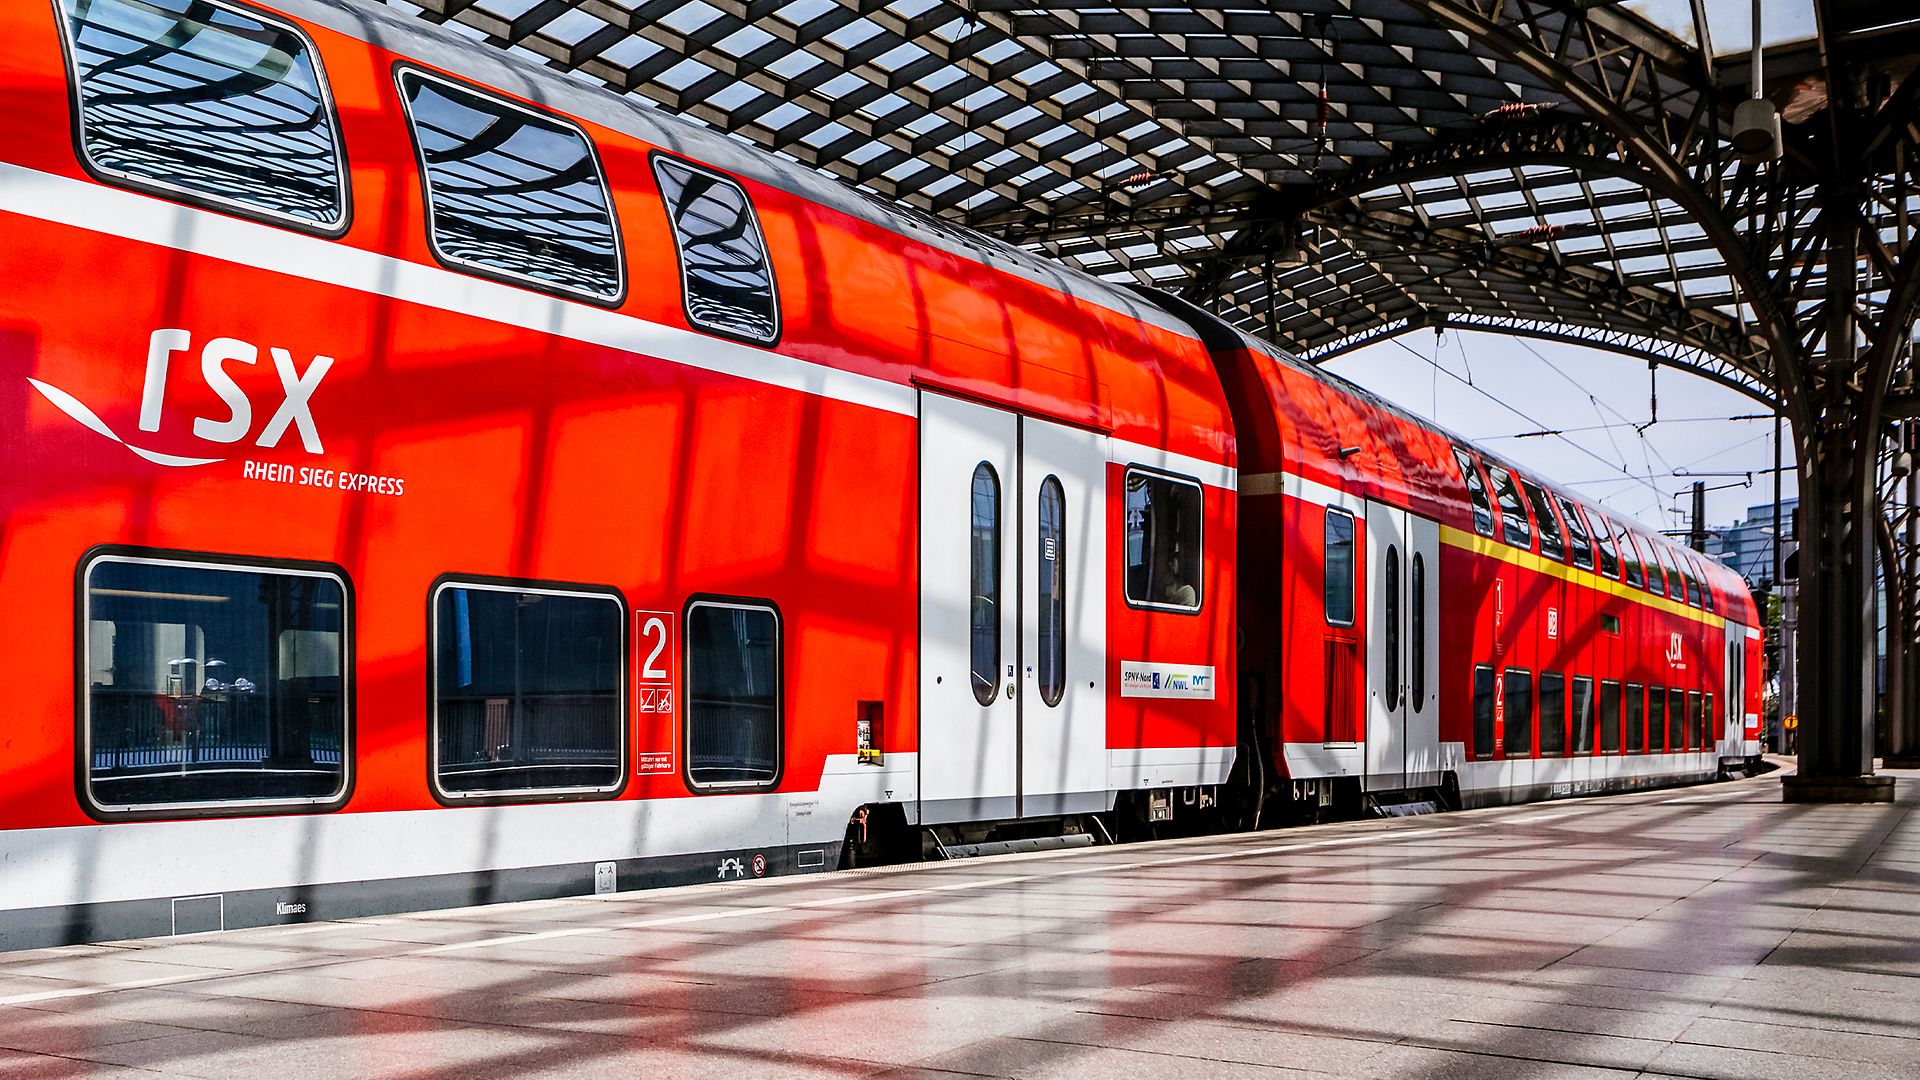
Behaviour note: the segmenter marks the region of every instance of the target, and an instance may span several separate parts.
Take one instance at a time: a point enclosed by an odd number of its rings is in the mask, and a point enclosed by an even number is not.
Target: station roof
[[[1747,330],[1753,311],[1699,215],[1644,178],[1649,146],[1724,203],[1731,184],[1790,220],[1805,207],[1804,187],[1766,182],[1724,149],[1749,73],[1748,0],[1638,0],[1622,4],[1542,0],[1204,0],[1178,5],[1149,0],[640,0],[392,0],[394,6],[706,124],[881,196],[1043,253],[1097,276],[1171,290],[1310,360],[1423,326],[1476,327],[1580,341],[1676,364],[1767,398],[1764,343]],[[1768,0],[1766,85],[1790,126],[1809,123],[1824,106],[1814,0]],[[1822,0],[1828,46],[1868,51],[1882,70],[1903,77],[1920,51],[1920,20],[1886,16],[1864,0]],[[1920,212],[1920,197],[1901,189],[1886,208]]]

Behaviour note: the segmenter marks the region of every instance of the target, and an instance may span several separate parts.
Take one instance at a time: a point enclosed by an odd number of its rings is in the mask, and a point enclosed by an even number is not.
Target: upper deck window
[[[1613,532],[1613,527],[1608,520],[1596,512],[1588,510],[1585,515],[1592,528],[1592,534],[1595,545],[1599,572],[1609,579],[1618,579],[1620,575],[1620,563]]]
[[[1125,595],[1131,605],[1195,613],[1201,608],[1202,566],[1202,488],[1198,481],[1129,468],[1125,475],[1126,578]]]
[[[781,333],[777,290],[767,248],[752,204],[745,190],[730,177],[658,154],[652,160],[679,255],[687,318],[694,326],[718,334],[764,344],[775,342]]]
[[[1471,455],[1464,449],[1456,447],[1454,452],[1471,505],[1474,531],[1479,535],[1489,537],[1493,535],[1493,517],[1489,495],[1479,469]]]
[[[578,128],[558,118],[410,68],[399,73],[399,83],[421,163],[427,198],[429,239],[439,258],[466,268],[603,301],[617,300],[623,289],[621,257],[610,199],[592,145]]]
[[[1634,535],[1623,526],[1615,524],[1624,564],[1624,580],[1627,585],[1636,588],[1643,588],[1645,584],[1642,558],[1638,542]]]
[[[1576,567],[1584,569],[1594,568],[1593,542],[1578,508],[1569,500],[1563,497],[1556,497],[1557,505],[1566,524],[1570,542],[1571,560]]]
[[[76,76],[79,145],[89,166],[114,182],[215,203],[314,231],[334,233],[346,225],[347,201],[338,131],[324,76],[306,39],[292,26],[213,0],[61,0],[60,11]]]
[[[1528,549],[1532,548],[1532,530],[1528,520],[1527,512],[1512,474],[1503,467],[1489,464],[1487,468],[1495,497],[1501,510],[1502,526],[1502,538],[1510,545]]]
[[[1535,517],[1539,524],[1540,542],[1540,554],[1557,562],[1566,558],[1566,544],[1563,532],[1554,514],[1543,489],[1530,481],[1522,480],[1521,484],[1533,509]]]

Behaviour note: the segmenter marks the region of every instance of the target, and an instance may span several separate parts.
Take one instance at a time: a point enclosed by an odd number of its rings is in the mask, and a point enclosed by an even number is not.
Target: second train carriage
[[[1345,802],[1423,792],[1474,803],[1705,777],[1753,752],[1758,622],[1736,578],[1667,544],[1604,519],[1517,470],[1172,301],[1139,298],[981,238],[876,203],[736,143],[352,0],[46,0],[0,14],[0,215],[10,287],[0,305],[0,452],[0,649],[19,673],[0,756],[0,946],[202,929],[618,887],[825,869],[872,832],[936,826],[949,838],[1181,815],[1231,794]]]

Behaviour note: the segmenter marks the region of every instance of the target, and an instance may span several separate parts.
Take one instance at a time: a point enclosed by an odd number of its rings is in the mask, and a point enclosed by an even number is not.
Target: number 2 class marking
[[[642,637],[648,639],[654,639],[654,644],[642,666],[641,678],[651,680],[664,680],[668,678],[668,671],[663,667],[658,666],[659,659],[666,650],[668,642],[668,632],[666,622],[657,615],[646,619],[642,628]]]

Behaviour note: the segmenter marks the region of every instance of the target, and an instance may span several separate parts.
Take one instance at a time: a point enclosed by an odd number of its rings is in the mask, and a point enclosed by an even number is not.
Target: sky
[[[1583,495],[1591,503],[1659,530],[1685,529],[1693,478],[1705,481],[1708,527],[1727,526],[1746,516],[1747,507],[1772,502],[1773,420],[1733,420],[1766,412],[1755,400],[1684,371],[1663,366],[1652,379],[1658,395],[1658,421],[1640,431],[1652,416],[1648,367],[1645,360],[1590,348],[1492,333],[1448,330],[1437,340],[1429,329],[1370,345],[1326,362],[1325,368]],[[1783,499],[1795,495],[1791,437],[1784,449]],[[1513,436],[1542,429],[1563,434],[1523,438]],[[1751,473],[1750,478],[1699,473]]]

